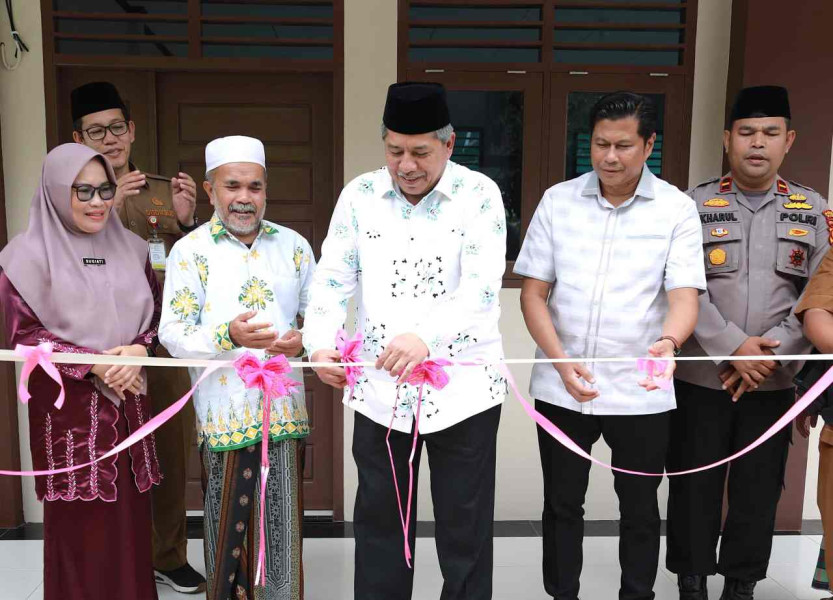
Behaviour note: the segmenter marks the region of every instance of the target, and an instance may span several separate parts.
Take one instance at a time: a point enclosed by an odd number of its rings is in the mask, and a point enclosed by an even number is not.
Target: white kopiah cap
[[[230,163],[246,162],[258,164],[265,168],[265,152],[263,143],[255,138],[244,136],[230,136],[215,139],[207,144],[205,150],[206,174],[220,166]]]

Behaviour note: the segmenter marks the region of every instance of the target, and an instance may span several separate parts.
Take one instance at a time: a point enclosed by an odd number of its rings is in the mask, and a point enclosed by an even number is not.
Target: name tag
[[[164,271],[166,267],[166,249],[163,241],[149,241],[149,257],[151,264],[153,270]]]
[[[82,258],[83,265],[91,265],[96,266],[101,265],[105,265],[106,263],[105,259],[101,258]]]

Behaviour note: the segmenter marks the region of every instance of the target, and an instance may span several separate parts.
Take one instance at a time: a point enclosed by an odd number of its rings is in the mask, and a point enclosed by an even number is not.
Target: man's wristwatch
[[[677,340],[673,336],[665,335],[658,338],[655,342],[661,342],[659,341],[667,340],[671,341],[674,347],[673,352],[674,356],[679,356],[681,352],[681,347]]]
[[[200,224],[196,215],[193,216],[194,221],[191,226],[187,226],[183,224],[177,220],[178,225],[180,229],[183,233],[189,233],[193,231],[198,228]]]

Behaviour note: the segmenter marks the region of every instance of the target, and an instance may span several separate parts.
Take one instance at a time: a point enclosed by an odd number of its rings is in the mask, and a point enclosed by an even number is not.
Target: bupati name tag
[[[83,265],[88,265],[97,266],[106,264],[106,260],[102,258],[82,258]]]
[[[154,270],[164,271],[166,267],[166,249],[163,241],[148,241],[149,249],[149,257],[153,271]]]

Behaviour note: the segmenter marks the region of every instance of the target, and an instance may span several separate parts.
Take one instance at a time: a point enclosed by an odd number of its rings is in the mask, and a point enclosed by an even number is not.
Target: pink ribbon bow
[[[265,558],[266,538],[265,519],[266,487],[270,466],[268,455],[268,447],[270,427],[271,404],[272,400],[290,395],[299,383],[287,376],[292,367],[284,355],[278,355],[262,364],[251,352],[247,352],[234,362],[234,367],[247,388],[261,390],[263,397],[261,455],[260,504],[260,521],[259,525],[260,539],[255,585],[266,584]]]
[[[655,374],[660,375],[664,374],[669,361],[658,359],[653,359],[641,358],[637,360],[637,370],[646,373],[651,380],[662,390],[669,390],[671,387],[671,380],[664,377],[653,378]]]
[[[51,359],[53,351],[53,345],[49,342],[44,342],[37,346],[27,346],[18,344],[14,352],[25,359],[21,372],[21,377],[18,389],[20,401],[25,405],[32,398],[28,390],[29,378],[36,367],[40,366],[48,376],[54,380],[59,386],[59,393],[54,405],[58,410],[62,408],[65,398],[65,391],[61,376]]]
[[[386,444],[389,455],[397,501],[404,538],[404,553],[407,565],[411,568],[412,553],[409,540],[409,533],[414,480],[413,463],[418,443],[419,425],[424,386],[428,385],[438,390],[442,390],[450,381],[448,374],[444,371],[444,367],[451,365],[450,361],[444,359],[426,360],[416,366],[405,382],[411,385],[418,386],[418,396],[413,433],[412,447],[408,462],[409,478],[407,507],[404,511],[396,473],[393,454],[389,440],[399,401],[399,387],[397,387],[397,394],[392,416],[386,437]]]
[[[341,356],[340,362],[345,363],[361,363],[362,337],[361,332],[357,331],[352,338],[347,339],[347,333],[344,329],[340,329],[336,337],[336,348]],[[363,373],[363,367],[357,366],[345,366],[345,375],[349,389],[348,405],[352,401],[354,393],[355,386]]]

